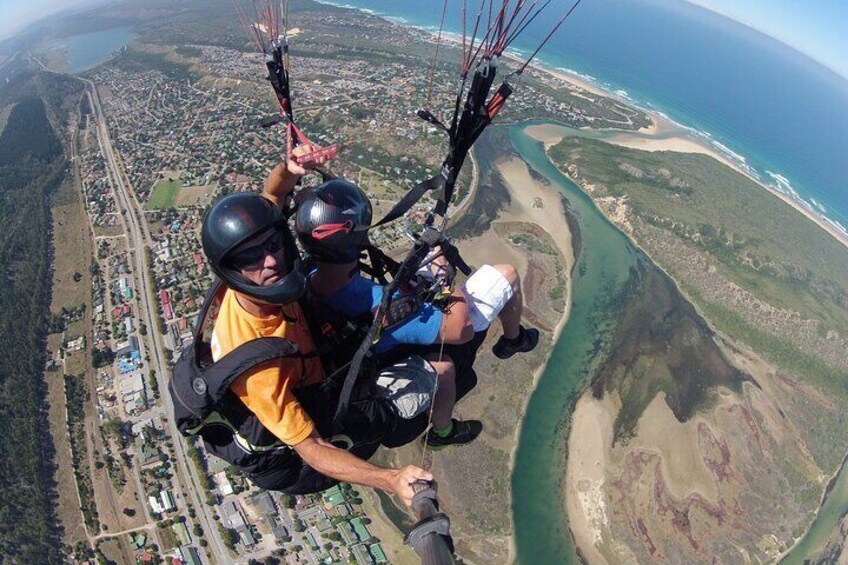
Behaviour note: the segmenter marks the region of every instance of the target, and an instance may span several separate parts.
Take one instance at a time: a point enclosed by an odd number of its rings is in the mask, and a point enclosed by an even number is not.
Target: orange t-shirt
[[[231,389],[257,417],[263,426],[288,445],[296,445],[309,437],[315,427],[312,420],[292,393],[293,389],[323,381],[325,373],[317,356],[305,359],[297,358],[286,358],[270,361],[242,375],[232,383]],[[283,337],[297,344],[300,353],[308,353],[316,349],[310,335],[301,309],[296,303],[284,306],[281,314],[266,318],[259,318],[249,313],[239,304],[233,291],[228,289],[225,294],[214,326],[211,343],[213,359],[216,361],[243,343],[262,337]]]

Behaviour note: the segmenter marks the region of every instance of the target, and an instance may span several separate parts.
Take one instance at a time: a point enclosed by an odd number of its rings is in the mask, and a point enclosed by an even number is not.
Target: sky
[[[98,0],[0,0],[0,40],[10,37],[28,25],[46,17],[68,8],[84,6],[98,3]]]
[[[848,21],[848,0],[687,0],[693,3],[715,11],[776,38],[813,58],[848,79]],[[6,38],[30,23],[66,8],[94,3],[98,0],[0,0],[0,39]],[[685,0],[665,0],[669,2],[677,2]]]

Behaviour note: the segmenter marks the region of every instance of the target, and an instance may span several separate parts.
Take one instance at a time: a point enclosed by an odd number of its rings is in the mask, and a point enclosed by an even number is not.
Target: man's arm
[[[281,162],[271,171],[266,179],[262,195],[273,202],[280,208],[284,208],[289,201],[302,175],[306,174],[306,170],[294,161],[290,159],[286,162]],[[312,146],[303,144],[295,148],[292,152],[295,157],[307,154],[314,150]],[[325,164],[328,158],[324,157],[315,162],[310,168]]]
[[[443,317],[439,335],[439,339],[444,343],[449,345],[466,343],[474,338],[474,329],[470,319],[470,311],[464,295],[461,291],[455,291],[449,298],[449,307]],[[441,252],[441,246],[436,246],[431,253],[432,260],[427,264],[432,276],[439,276],[448,266],[447,260]]]
[[[399,495],[406,504],[410,505],[414,494],[411,484],[418,480],[430,481],[434,478],[429,472],[411,465],[399,469],[378,467],[367,462],[346,451],[337,448],[325,441],[314,431],[310,437],[294,446],[294,449],[303,460],[320,473],[338,480],[381,489]]]

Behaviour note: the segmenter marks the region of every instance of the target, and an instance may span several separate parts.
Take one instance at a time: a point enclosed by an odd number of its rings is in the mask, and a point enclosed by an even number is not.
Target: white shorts
[[[513,296],[512,286],[503,274],[491,265],[483,265],[468,278],[461,289],[466,298],[470,311],[469,316],[475,331],[479,332],[488,328],[491,323],[500,313],[507,303]]]

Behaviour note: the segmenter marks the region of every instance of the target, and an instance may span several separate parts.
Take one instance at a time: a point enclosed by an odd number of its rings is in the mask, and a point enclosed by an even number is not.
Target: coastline
[[[531,69],[551,76],[587,93],[605,97],[638,109],[646,113],[654,124],[633,133],[620,130],[592,130],[621,132],[617,139],[608,141],[622,146],[651,151],[661,151],[666,150],[707,154],[747,177],[802,214],[848,248],[848,229],[816,209],[816,202],[811,203],[797,195],[787,179],[770,171],[765,172],[774,179],[776,186],[764,181],[754,169],[747,165],[746,159],[712,138],[709,133],[693,129],[671,119],[655,109],[647,108],[628,97],[607,89],[573,70],[553,66],[537,59],[529,65]],[[385,20],[391,24],[416,30],[429,36],[432,42],[436,43],[436,30],[431,27],[420,25],[366,8],[355,6],[336,0],[316,0],[321,3],[341,8],[352,9]],[[461,35],[443,29],[441,36],[445,43],[461,44]],[[524,60],[519,56],[505,52],[504,56],[513,60]]]
[[[710,138],[708,134],[688,128],[653,110],[640,107],[632,100],[606,90],[588,80],[561,69],[555,69],[535,62],[531,67],[592,94],[616,100],[646,112],[652,121],[652,125],[635,132],[620,130],[602,130],[610,137],[604,141],[625,147],[649,151],[668,151],[705,154],[745,176],[799,212],[848,248],[848,234],[799,196],[792,197],[794,192],[787,183],[784,191],[770,185],[748,166],[744,158]],[[591,426],[579,428],[574,426],[568,436],[568,449],[574,456],[569,458],[565,473],[565,487],[562,491],[570,528],[578,548],[585,552],[595,529],[583,512],[575,512],[579,505],[580,488],[569,480],[570,467],[577,464],[579,449],[571,450],[586,438],[593,445],[592,437],[602,435],[602,431]],[[566,308],[553,334],[552,345],[558,341],[570,315],[572,298],[572,276],[567,279]],[[546,151],[556,140],[543,134],[533,135],[531,128],[563,128],[553,123],[547,126],[530,126],[526,132],[545,144]],[[514,469],[521,427],[515,433],[510,458],[510,468]],[[550,359],[550,353],[533,375],[532,390],[536,389],[539,379]],[[432,30],[409,24],[402,24],[370,11],[372,15],[427,33]],[[510,539],[510,555],[513,560],[516,555],[514,534]],[[504,178],[511,195],[516,199],[515,184]],[[597,417],[597,407],[590,405],[592,420]],[[584,447],[584,453],[598,453],[589,445]],[[564,245],[555,238],[558,247],[565,258]],[[793,548],[803,539],[803,535],[793,544]],[[838,476],[841,466],[828,485]],[[584,469],[584,473],[591,473],[593,469]],[[454,41],[448,35],[444,41]],[[826,500],[827,488],[821,500]],[[527,215],[534,222],[536,216]],[[525,411],[529,399],[525,399]],[[578,407],[586,408],[578,402]]]
[[[647,151],[667,151],[704,154],[713,158],[749,179],[799,212],[842,244],[848,247],[848,234],[842,232],[826,218],[812,210],[797,200],[769,186],[750,172],[705,142],[691,136],[690,130],[662,116],[647,112],[654,125],[648,130],[632,133],[621,131],[610,132],[610,137],[602,140],[623,147]],[[545,145],[546,152],[552,146],[561,141],[564,136],[561,132],[566,126],[551,123],[530,126],[526,129],[527,133]]]

